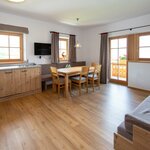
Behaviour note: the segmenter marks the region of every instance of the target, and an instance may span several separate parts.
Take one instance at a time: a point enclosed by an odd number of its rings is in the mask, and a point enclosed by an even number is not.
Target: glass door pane
[[[118,48],[118,40],[117,39],[113,39],[112,41],[111,39],[111,48]]]
[[[111,78],[113,79],[117,79],[118,77],[118,64],[117,66],[118,62],[118,49],[112,49],[111,52],[111,71],[112,69],[111,74]]]
[[[123,49],[119,49],[119,80],[121,80],[126,81],[126,77],[127,71],[126,72],[127,67],[126,69],[127,61],[127,49],[125,48],[121,48]]]

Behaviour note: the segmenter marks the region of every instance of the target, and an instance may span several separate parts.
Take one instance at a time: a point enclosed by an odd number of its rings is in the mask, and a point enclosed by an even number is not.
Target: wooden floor
[[[113,149],[113,134],[116,130],[117,126],[122,122],[124,118],[124,114],[128,113],[140,103],[144,98],[148,96],[148,93],[127,88],[128,87],[112,84],[102,85],[100,89],[93,92],[90,88],[88,95],[83,91],[81,96],[73,95],[72,98],[66,99],[62,97],[58,99],[57,95],[53,93],[48,90],[42,93],[18,99],[0,103],[0,150],[78,150],[82,149],[87,150],[109,150]]]

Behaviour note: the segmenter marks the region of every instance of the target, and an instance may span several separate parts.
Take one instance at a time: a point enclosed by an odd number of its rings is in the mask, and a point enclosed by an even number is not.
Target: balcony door
[[[120,37],[116,38],[110,38],[110,81],[124,84],[127,84],[127,37]]]

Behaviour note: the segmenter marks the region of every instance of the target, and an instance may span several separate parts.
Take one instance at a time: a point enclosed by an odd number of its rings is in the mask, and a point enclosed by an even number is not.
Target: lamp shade
[[[81,48],[82,47],[81,44],[77,41],[75,45],[76,48]]]

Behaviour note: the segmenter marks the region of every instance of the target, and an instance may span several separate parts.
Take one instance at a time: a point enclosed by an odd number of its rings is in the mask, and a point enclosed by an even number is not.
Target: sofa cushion
[[[76,77],[71,77],[71,80],[73,81],[76,80],[74,81],[78,80],[79,81],[80,80],[80,76],[74,76]],[[81,81],[85,81],[87,79],[85,77],[81,77]]]
[[[94,79],[97,80],[98,78],[97,74],[92,75],[94,74],[88,74],[88,78],[93,78],[94,75]]]
[[[118,133],[124,137],[130,140],[132,140],[132,134],[131,134],[127,132],[125,126],[125,122],[123,122],[118,126],[117,131]]]
[[[133,132],[133,125],[136,125],[145,129],[149,131],[150,131],[150,96],[146,98],[132,113],[128,114],[125,115],[125,125],[127,132],[129,132],[131,135]]]

